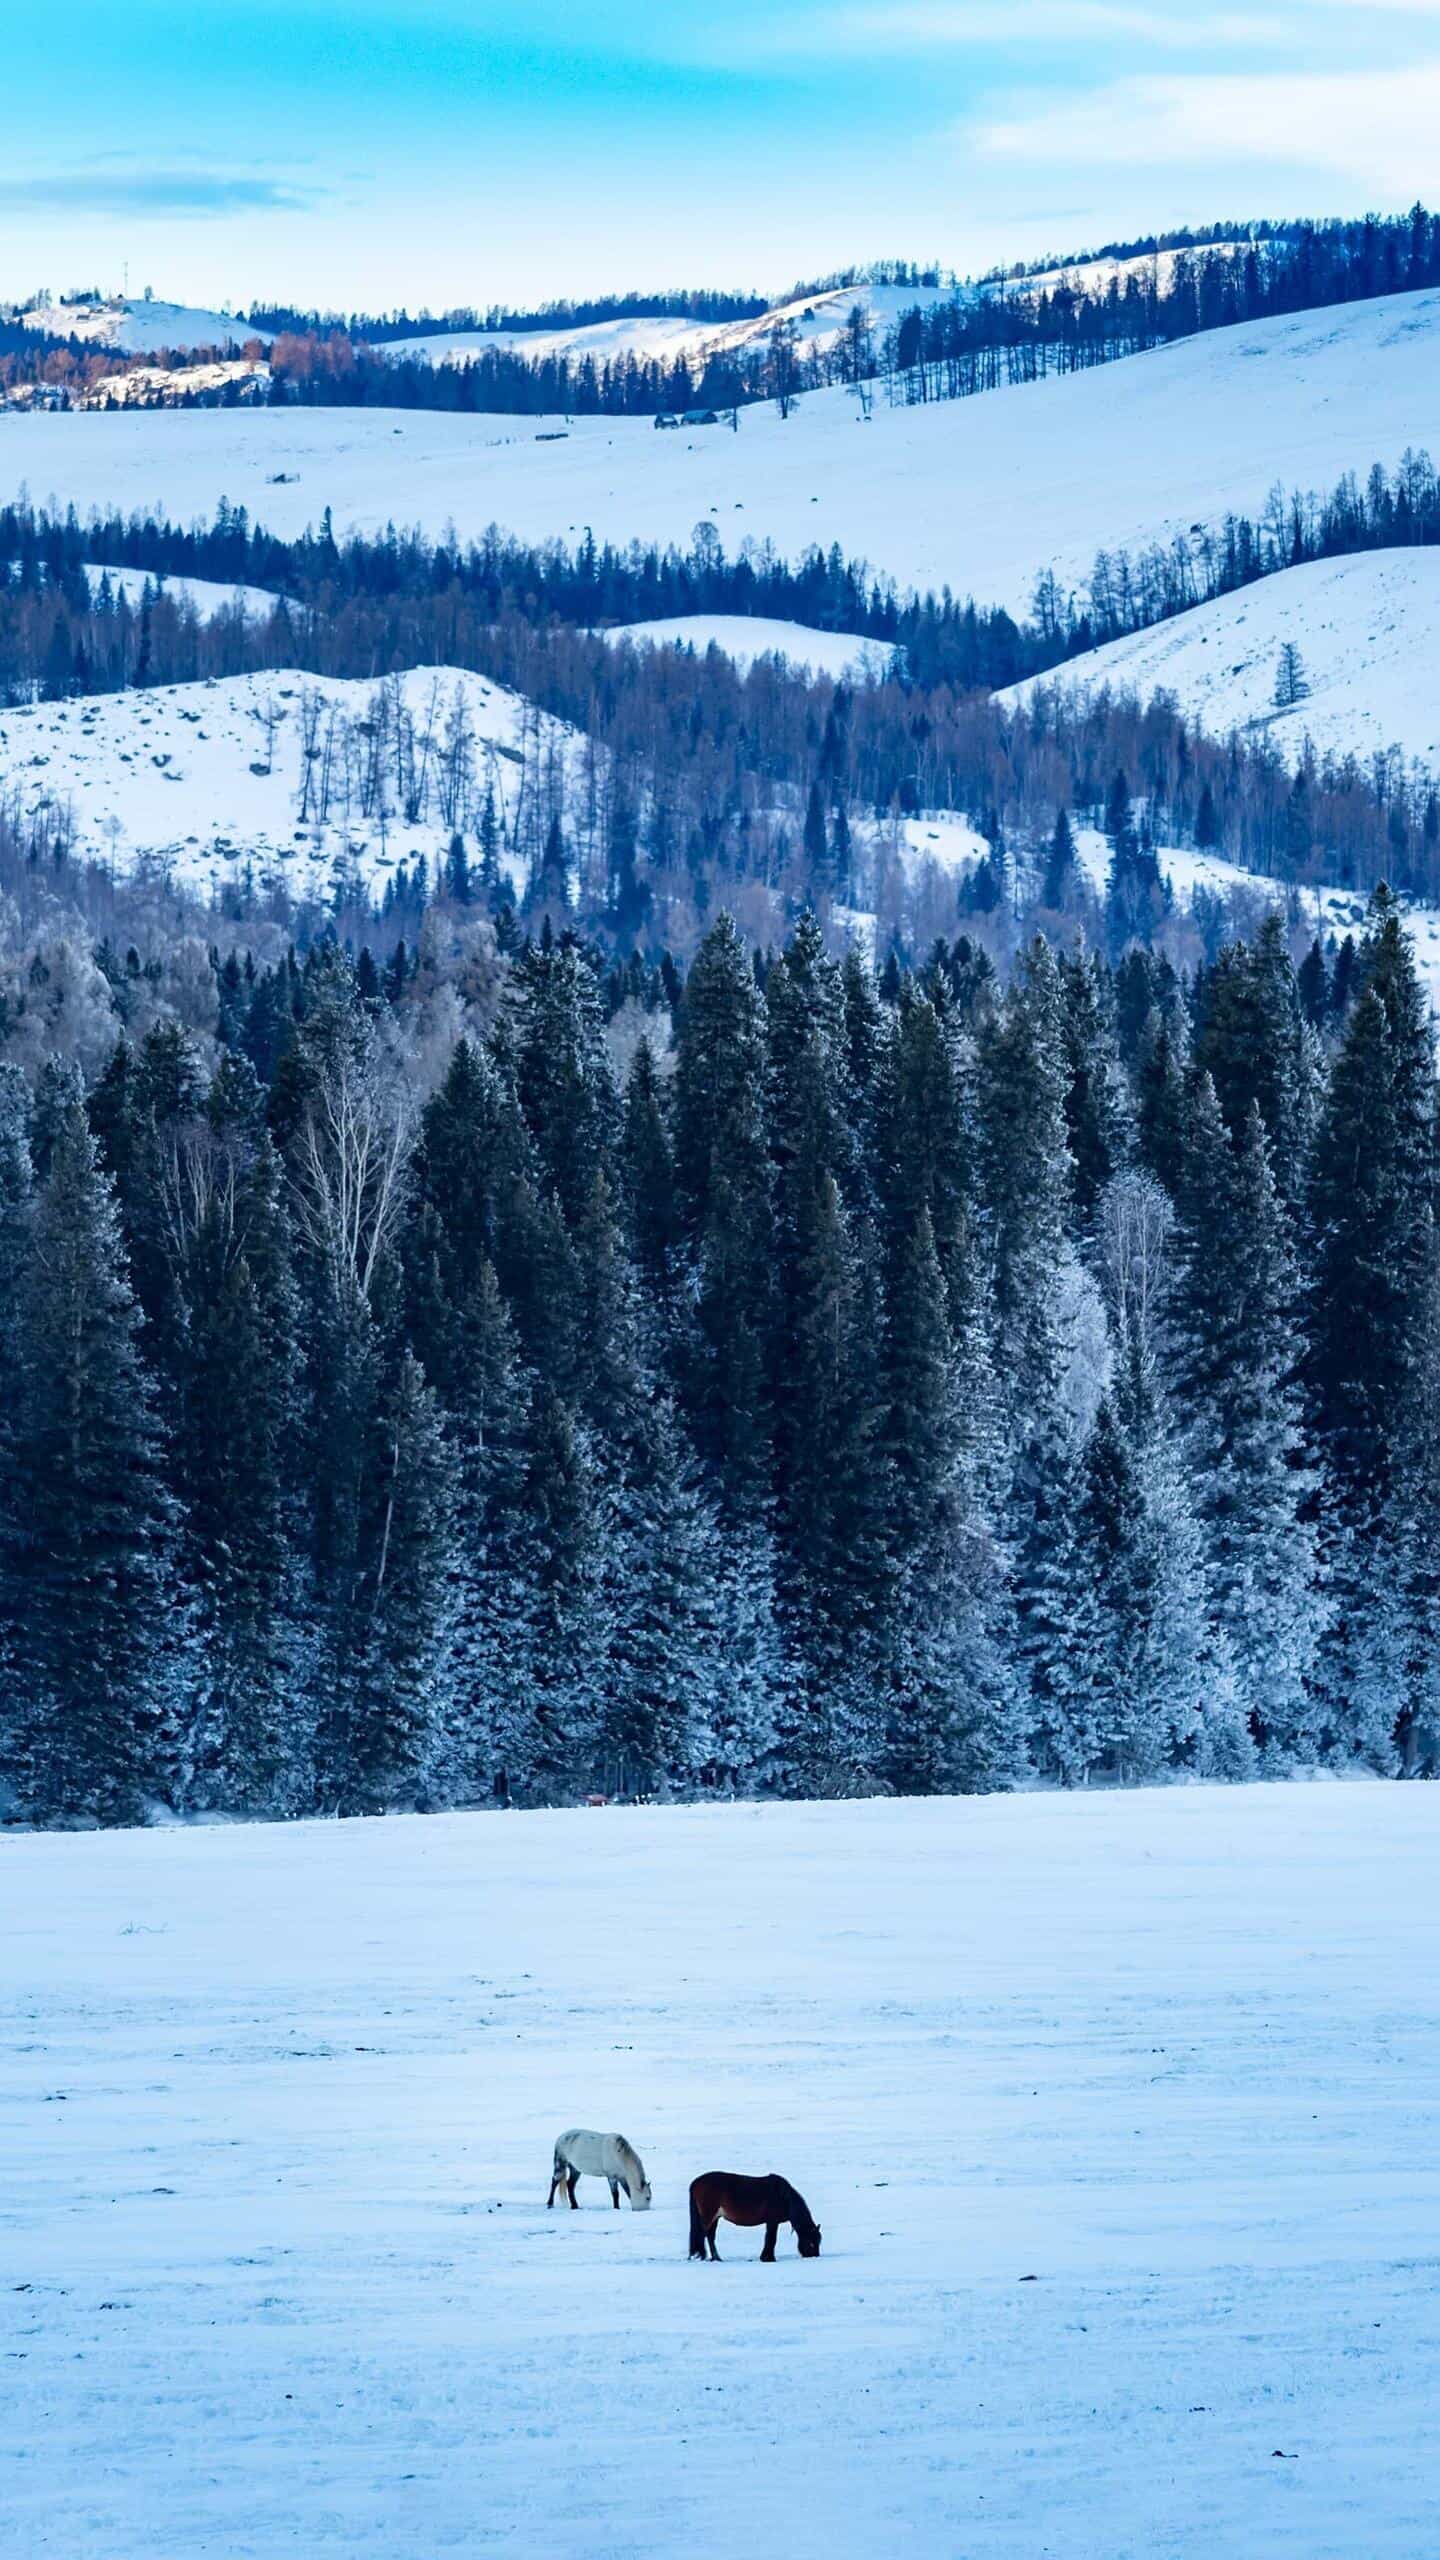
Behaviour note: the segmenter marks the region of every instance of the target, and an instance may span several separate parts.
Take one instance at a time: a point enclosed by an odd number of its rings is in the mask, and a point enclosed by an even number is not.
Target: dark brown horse
[[[778,2230],[782,2224],[793,2224],[801,2257],[814,2258],[820,2253],[822,2233],[800,2193],[784,2178],[775,2174],[759,2177],[713,2171],[695,2179],[690,2186],[690,2257],[719,2259],[714,2235],[720,2218],[742,2227],[765,2226],[765,2241],[761,2262],[774,2263]]]

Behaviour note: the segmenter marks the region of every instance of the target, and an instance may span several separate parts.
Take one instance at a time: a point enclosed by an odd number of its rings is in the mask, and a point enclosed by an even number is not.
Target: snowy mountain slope
[[[1123,290],[1132,279],[1153,283],[1160,293],[1170,292],[1178,263],[1187,258],[1196,263],[1212,257],[1228,259],[1243,258],[1254,244],[1248,240],[1213,242],[1191,248],[1141,252],[1126,256],[1100,255],[1059,262],[1043,271],[996,279],[988,289],[1005,292],[1013,298],[1053,291],[1064,284],[1081,296],[1104,297],[1113,283]]]
[[[877,342],[902,312],[946,297],[932,288],[882,286],[864,283],[833,289],[771,307],[765,313],[723,323],[674,315],[625,317],[553,329],[435,332],[385,342],[378,352],[439,363],[464,364],[488,353],[507,352],[538,362],[556,355],[601,363],[630,355],[646,361],[737,350],[764,342],[780,319],[794,322],[797,342],[802,348],[830,346],[841,335],[856,304],[865,310]]]
[[[579,363],[588,357],[599,364],[630,356],[645,360],[691,354],[714,338],[717,324],[670,315],[621,317],[593,323],[534,330],[491,330],[437,331],[383,342],[376,351],[385,356],[461,366],[491,354],[514,354],[536,363],[561,355]]]
[[[1268,908],[1294,909],[1303,928],[1325,939],[1361,935],[1369,902],[1361,891],[1319,883],[1294,887],[1243,869],[1217,855],[1184,848],[1158,847],[1156,857],[1180,907],[1189,907],[1199,891],[1228,904],[1234,900],[1250,915]],[[1438,1024],[1440,1020],[1440,909],[1403,900],[1404,924]],[[1111,856],[1107,839],[1095,829],[1075,829],[1078,856],[1098,893],[1103,895],[1109,876]]]
[[[0,499],[27,485],[32,498],[162,509],[183,520],[210,516],[222,494],[280,534],[298,532],[332,505],[337,525],[379,530],[389,521],[476,535],[493,521],[528,537],[641,537],[688,544],[698,520],[709,519],[728,548],[769,537],[785,555],[834,542],[907,584],[938,584],[1023,611],[1039,570],[1053,564],[1064,582],[1083,582],[1098,547],[1137,546],[1237,508],[1259,512],[1273,483],[1316,489],[1436,438],[1440,420],[1440,292],[1425,292],[1244,325],[1102,367],[953,402],[861,415],[844,389],[808,397],[786,422],[770,406],[741,412],[740,425],[657,436],[648,422],[597,418],[563,422],[335,409],[95,416],[29,415],[0,418]]]
[[[608,642],[687,647],[702,656],[712,645],[734,660],[743,672],[761,655],[778,655],[793,665],[836,676],[885,674],[894,656],[892,646],[852,633],[835,633],[780,619],[717,614],[694,614],[615,626],[600,633]]]
[[[178,352],[201,348],[239,346],[253,339],[268,345],[275,334],[239,318],[199,307],[122,296],[90,302],[41,302],[15,314],[20,325],[41,333],[73,338],[121,352],[148,353],[166,349]]]
[[[508,831],[516,824],[524,775],[522,739],[535,716],[520,698],[468,671],[426,668],[377,686],[286,671],[91,697],[0,713],[0,781],[32,808],[47,803],[72,813],[76,854],[111,864],[120,874],[155,865],[182,885],[207,893],[250,874],[258,884],[281,880],[296,899],[324,898],[350,877],[377,891],[400,862],[440,861],[456,826],[471,828],[488,784]],[[458,755],[457,718],[466,742],[456,786],[446,783],[447,760]],[[542,731],[564,751],[572,734],[546,720]],[[311,777],[310,805],[301,808],[307,762]]]
[[[200,619],[207,620],[237,607],[250,619],[268,620],[278,600],[274,592],[254,586],[179,576],[160,576],[134,567],[88,564],[85,571],[93,596],[99,597],[107,583],[113,597],[123,596],[135,607],[141,605],[147,593],[169,595],[176,603],[191,605]]]
[[[1044,682],[1087,695],[1107,687],[1145,699],[1162,688],[1213,735],[1261,728],[1293,762],[1310,739],[1318,751],[1365,756],[1393,747],[1440,768],[1440,551],[1408,548],[1303,564],[1070,661]],[[1275,708],[1279,655],[1288,642],[1299,648],[1309,692],[1290,709]],[[1027,682],[1001,699],[1024,700],[1034,687]]]
[[[6,2122],[0,2448],[11,2551],[118,2560],[437,2560],[437,2554],[563,2555],[563,2560],[877,2560],[898,2553],[984,2560],[1417,2560],[1433,2549],[1440,2069],[1440,1805],[1435,1788],[1361,1782],[914,1801],[510,1814],[6,1837],[0,1855],[0,2100]],[[718,2266],[687,2264],[686,2182],[714,2165],[788,2173],[819,2214],[822,2256],[758,2264],[759,2233],[721,2232]],[[553,2136],[574,2120],[622,2128],[642,2152],[655,2206],[637,2217],[582,2181],[579,2212],[545,2211]]]
[[[225,359],[181,367],[141,366],[125,373],[105,377],[76,398],[76,404],[88,409],[109,410],[160,405],[183,407],[195,402],[263,403],[269,395],[271,370],[267,362],[244,359]]]

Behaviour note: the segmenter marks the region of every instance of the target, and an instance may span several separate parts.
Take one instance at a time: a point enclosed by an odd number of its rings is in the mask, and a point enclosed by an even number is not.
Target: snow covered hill
[[[763,313],[724,323],[675,315],[625,317],[553,329],[433,332],[386,342],[379,352],[443,363],[464,364],[488,353],[509,352],[536,362],[563,355],[578,363],[589,357],[598,364],[630,355],[643,360],[704,357],[709,352],[731,352],[764,342],[780,320],[792,322],[801,349],[829,347],[843,334],[851,312],[858,304],[866,313],[877,344],[902,312],[947,298],[934,288],[885,286],[865,283],[831,289],[773,306]]]
[[[839,677],[886,673],[895,655],[891,646],[856,634],[824,631],[795,622],[771,618],[716,614],[694,614],[612,627],[600,635],[610,641],[689,648],[701,656],[714,645],[745,671],[761,655],[778,655],[794,666]]]
[[[1144,699],[1163,688],[1213,735],[1224,736],[1232,729],[1264,730],[1293,762],[1310,739],[1321,753],[1368,755],[1394,747],[1440,769],[1440,551],[1408,548],[1303,564],[1068,662],[1043,682],[1088,694],[1106,687]],[[1287,642],[1299,648],[1307,691],[1291,708],[1277,708],[1275,697],[1280,658]],[[1023,700],[1034,688],[1026,683],[1004,698]]]
[[[933,1801],[459,1816],[0,1839],[0,2107],[3,2111],[0,2452],[7,2551],[118,2560],[430,2560],[458,2552],[602,2560],[872,2560],[898,2553],[984,2560],[1419,2560],[1434,2547],[1433,2415],[1439,2383],[1440,1793],[1365,1782]],[[758,2264],[759,2234],[721,2231],[721,2265],[687,2264],[686,2183],[713,2166],[788,2173],[822,2222],[820,2259]],[[583,2183],[579,2212],[545,2211],[553,2136],[572,2122],[622,2128],[641,2150],[656,2202],[637,2217]]]
[[[1244,869],[1213,853],[1163,846],[1156,849],[1158,863],[1180,909],[1191,907],[1198,892],[1218,901],[1243,918],[1245,931],[1268,908],[1294,913],[1302,929],[1325,940],[1362,935],[1369,899],[1357,890],[1321,883],[1293,887]],[[1417,967],[1440,1026],[1440,908],[1402,900],[1404,924],[1414,950]],[[1096,829],[1076,828],[1076,849],[1097,893],[1103,896],[1109,876],[1111,855],[1107,839]]]
[[[112,597],[124,596],[132,606],[139,607],[148,595],[166,594],[178,604],[192,606],[200,620],[209,620],[221,613],[239,608],[248,619],[267,620],[278,600],[273,592],[255,586],[180,576],[161,576],[133,567],[88,564],[85,571],[93,596],[101,599],[107,586]]]
[[[398,866],[424,854],[434,873],[456,827],[472,831],[488,787],[508,836],[516,830],[527,773],[525,742],[538,717],[519,697],[466,670],[424,668],[380,686],[283,671],[90,697],[0,713],[0,778],[31,809],[46,804],[70,814],[75,852],[125,873],[151,867],[202,893],[251,876],[258,885],[280,880],[296,899],[323,899],[352,878],[377,892]],[[531,747],[570,753],[574,734],[545,719]]]
[[[254,339],[268,346],[274,334],[237,317],[199,307],[148,299],[119,296],[94,301],[40,302],[14,314],[19,324],[40,333],[72,338],[120,352],[145,353],[240,346]]]
[[[688,544],[698,521],[711,522],[729,550],[769,537],[787,555],[833,542],[911,585],[939,584],[1023,611],[1039,571],[1052,564],[1066,583],[1084,581],[1098,547],[1139,546],[1239,508],[1259,512],[1273,483],[1314,489],[1436,439],[1440,413],[1440,292],[1429,291],[1243,325],[1088,371],[958,401],[862,415],[843,389],[807,397],[786,422],[769,407],[742,412],[738,434],[724,427],[658,436],[645,420],[544,420],[332,409],[0,418],[0,499],[26,485],[33,499],[162,509],[182,519],[211,515],[222,494],[280,534],[298,532],[332,506],[337,525],[379,530],[389,521],[476,535],[493,521],[528,537],[647,537]]]

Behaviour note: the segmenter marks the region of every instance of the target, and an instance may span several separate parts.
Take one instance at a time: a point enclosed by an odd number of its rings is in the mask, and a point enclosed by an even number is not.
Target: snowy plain
[[[0,497],[157,512],[182,522],[211,518],[222,495],[280,536],[299,534],[331,505],[337,527],[376,532],[390,523],[474,537],[493,522],[527,539],[640,538],[688,545],[704,519],[733,554],[748,537],[790,556],[833,543],[908,586],[939,587],[1025,611],[1038,572],[1053,565],[1063,584],[1082,584],[1100,547],[1139,547],[1238,509],[1259,513],[1273,484],[1309,491],[1436,441],[1440,409],[1440,292],[1425,291],[1232,327],[1096,369],[954,401],[890,410],[880,398],[868,422],[843,388],[807,396],[784,422],[770,405],[741,412],[740,424],[658,435],[646,419],[539,419],[320,408],[8,415],[0,418]]]
[[[1440,1976],[1440,1792],[1361,1782],[921,1802],[629,1810],[0,1838],[0,2551],[77,2560],[427,2560],[458,2551],[594,2560],[917,2554],[1032,2560],[1426,2560],[1435,2547],[1434,2404],[1440,2377]],[[824,2226],[821,2259],[758,2264],[758,2235],[721,2230],[722,2265],[687,2264],[686,2184],[711,2166],[785,2172]],[[642,2152],[656,2204],[636,2217],[583,2184],[581,2212],[545,2212],[552,2137],[572,2121],[625,2130]]]
[[[999,699],[1023,701],[1041,684],[1091,696],[1106,688],[1144,700],[1163,688],[1213,736],[1261,728],[1293,764],[1311,740],[1317,752],[1367,756],[1397,747],[1405,757],[1440,766],[1440,550],[1394,549],[1301,564],[1069,661],[1051,675],[1013,687]],[[1300,649],[1309,691],[1292,708],[1277,710],[1274,699],[1280,652],[1287,641]]]

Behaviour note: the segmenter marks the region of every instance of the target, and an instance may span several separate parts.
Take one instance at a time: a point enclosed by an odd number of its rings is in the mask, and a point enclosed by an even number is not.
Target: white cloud
[[[1244,163],[1332,172],[1362,183],[1389,201],[1415,193],[1433,172],[1436,124],[1440,111],[1440,61],[1389,70],[1311,73],[1155,75],[1125,78],[1083,96],[960,128],[960,138],[994,159],[1133,166]],[[1409,0],[1413,9],[1440,16],[1427,0]]]

